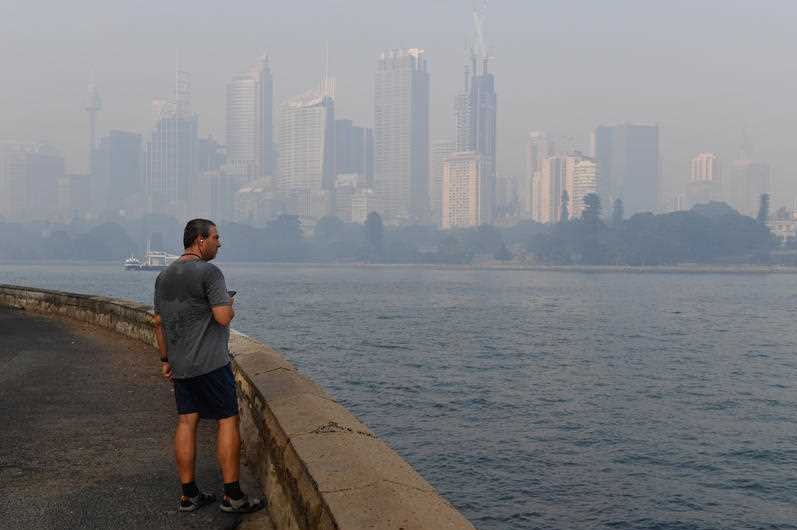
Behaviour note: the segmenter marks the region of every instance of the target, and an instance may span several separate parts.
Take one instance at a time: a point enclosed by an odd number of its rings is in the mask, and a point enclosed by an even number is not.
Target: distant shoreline
[[[392,268],[418,268],[438,270],[489,271],[528,271],[551,272],[592,273],[632,273],[636,274],[651,273],[726,274],[797,274],[797,266],[738,264],[732,265],[698,264],[655,266],[601,265],[550,265],[515,263],[505,263],[489,261],[471,264],[417,263],[328,262],[226,261],[221,257],[218,262],[222,264],[252,266],[294,267],[299,266],[311,268],[344,268],[367,269]],[[0,265],[6,266],[23,265],[116,265],[116,262],[108,261],[18,260],[0,260]]]
[[[774,273],[783,274],[797,274],[797,267],[786,266],[750,265],[700,265],[692,264],[684,265],[650,266],[604,265],[505,265],[489,264],[483,267],[475,266],[478,268],[497,269],[572,272],[599,273],[716,273],[739,274],[747,273],[766,274]]]
[[[698,274],[702,273],[719,274],[797,274],[797,267],[773,265],[700,265],[696,264],[661,266],[590,265],[532,265],[534,264],[485,262],[473,264],[409,263],[328,262],[239,262],[231,261],[226,263],[232,265],[259,266],[257,265],[320,268],[344,268],[365,269],[396,268],[442,270],[483,271],[527,271],[550,272],[595,273],[687,273]]]

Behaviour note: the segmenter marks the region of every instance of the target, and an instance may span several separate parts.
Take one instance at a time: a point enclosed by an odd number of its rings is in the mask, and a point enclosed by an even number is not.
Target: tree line
[[[613,205],[611,215],[605,220],[600,199],[596,193],[585,196],[583,214],[577,219],[568,219],[564,214],[562,220],[547,231],[536,235],[529,242],[527,250],[541,262],[553,264],[618,265],[644,266],[649,265],[672,265],[682,263],[766,263],[777,243],[766,224],[769,207],[769,195],[762,196],[759,214],[756,219],[742,215],[725,203],[717,202],[696,205],[690,210],[663,214],[639,213],[625,219],[623,203],[618,198]],[[567,196],[562,196],[562,212],[566,212]]]
[[[463,264],[486,260],[509,261],[514,259],[543,264],[622,265],[651,265],[718,262],[765,262],[775,243],[765,223],[769,206],[768,197],[763,198],[758,220],[743,216],[725,204],[716,202],[695,206],[692,210],[663,214],[643,213],[624,218],[622,201],[616,201],[608,218],[604,218],[599,197],[594,193],[585,198],[581,216],[570,220],[568,197],[562,196],[562,222],[546,225],[527,220],[510,227],[483,226],[442,231],[432,226],[386,227],[377,213],[370,213],[364,224],[346,223],[333,216],[323,217],[308,234],[297,215],[280,215],[261,228],[230,222],[219,222],[222,239],[221,257],[229,261],[279,262],[341,262]],[[142,256],[148,245],[151,249],[177,253],[181,251],[182,225],[173,217],[150,215],[136,220],[109,218],[91,223],[76,221],[66,224],[0,222],[0,260],[122,260],[131,255]]]

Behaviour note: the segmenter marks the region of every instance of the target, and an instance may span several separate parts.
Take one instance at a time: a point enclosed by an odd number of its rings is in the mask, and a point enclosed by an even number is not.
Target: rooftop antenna
[[[485,42],[484,33],[484,24],[489,0],[474,0],[472,13],[474,29],[474,41],[471,47],[471,61],[473,65],[474,75],[478,74],[476,70],[478,61],[482,62],[483,74],[487,74],[489,61],[491,58]]]
[[[326,40],[325,47],[325,54],[321,85],[321,94],[322,98],[329,97],[334,99],[335,95],[335,84],[334,79],[331,78],[329,74],[330,67],[329,50],[329,42]]]

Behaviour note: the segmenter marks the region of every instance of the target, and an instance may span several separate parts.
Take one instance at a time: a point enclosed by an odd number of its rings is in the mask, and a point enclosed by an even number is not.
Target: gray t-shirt
[[[208,373],[230,362],[228,347],[229,328],[218,324],[212,316],[211,307],[231,304],[222,272],[214,265],[201,260],[183,261],[177,260],[158,275],[155,285],[154,306],[155,313],[160,315],[166,339],[168,356],[174,377],[180,379],[194,377]]]

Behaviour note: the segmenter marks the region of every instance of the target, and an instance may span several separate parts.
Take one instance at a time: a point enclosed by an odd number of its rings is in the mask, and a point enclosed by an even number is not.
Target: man
[[[163,378],[173,382],[178,414],[178,421],[174,440],[177,469],[182,488],[178,511],[190,512],[216,500],[213,494],[200,491],[195,482],[196,432],[199,418],[216,420],[218,424],[217,455],[223,477],[225,495],[220,507],[224,512],[245,513],[264,508],[265,499],[252,500],[241,491],[239,483],[240,459],[240,434],[236,390],[228,352],[229,325],[234,317],[232,293],[227,292],[224,278],[219,268],[209,262],[214,259],[221,245],[217,228],[213,222],[205,219],[193,219],[186,224],[183,240],[185,253],[157,276],[155,287],[154,305],[155,313],[155,334],[161,357]]]

